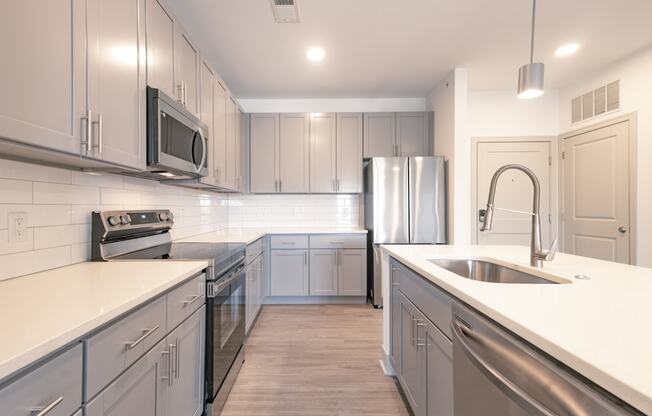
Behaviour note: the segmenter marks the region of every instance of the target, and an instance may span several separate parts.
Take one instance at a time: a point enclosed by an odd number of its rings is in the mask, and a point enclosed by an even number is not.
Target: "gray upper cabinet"
[[[309,296],[309,282],[308,249],[290,249],[288,250],[271,250],[271,296]]]
[[[407,112],[396,114],[396,128],[397,156],[423,156],[428,154],[428,146],[427,142],[428,128],[428,113],[424,112]]]
[[[145,51],[145,26],[139,17],[145,15],[145,0],[118,0],[107,2],[99,0],[87,0],[88,61],[88,113],[91,117],[91,142],[86,148],[86,156],[132,168],[145,169],[145,110],[146,64],[140,53]]]
[[[147,59],[148,63],[147,68],[147,84],[152,87],[159,89],[171,97],[176,97],[175,92],[174,67],[174,20],[172,16],[158,0],[147,0],[146,5],[146,15]]]
[[[335,113],[312,113],[310,116],[310,192],[315,193],[332,193],[337,192],[337,168],[336,133],[337,117]]]
[[[215,76],[213,105],[214,110],[213,125],[214,127],[211,136],[213,140],[213,173],[215,186],[226,187],[226,165],[227,117],[227,107],[228,93],[224,83]]]
[[[244,136],[243,121],[245,117],[243,110],[236,103],[235,120],[234,154],[235,168],[235,190],[241,192],[243,189],[242,171],[243,161],[242,159],[243,155],[243,146]]]
[[[338,249],[310,249],[310,296],[330,296],[338,294]]]
[[[214,105],[214,72],[206,62],[202,61],[200,69],[200,120],[207,125],[209,129],[207,139],[209,152],[208,159],[208,171],[206,176],[200,179],[204,183],[211,185],[215,185],[215,174],[216,170],[214,160],[214,148],[216,143],[214,136],[214,118],[215,114]]]
[[[279,131],[279,114],[252,114],[250,118],[250,189],[252,193],[273,193],[277,191],[278,176],[277,165],[277,147]]]
[[[429,138],[432,134],[432,112],[401,112],[397,113],[364,113],[364,158],[403,156],[429,156],[432,152]]]
[[[396,155],[396,118],[395,113],[364,113],[364,158],[379,157],[390,157]]]
[[[175,54],[174,58],[175,66],[175,83],[176,93],[174,97],[182,104],[193,114],[199,116],[198,79],[199,54],[197,50],[193,45],[188,36],[178,24],[175,27]]]
[[[15,2],[5,3],[0,14],[0,53],[3,58],[0,67],[0,77],[3,81],[3,90],[0,96],[0,138],[67,153],[79,155],[82,142],[86,140],[85,116],[86,112],[86,73],[85,0],[53,0],[45,2],[38,0],[22,0]]]
[[[169,391],[170,373],[171,368],[170,361],[171,357],[169,349],[164,339],[154,347],[114,381],[96,397],[85,406],[85,416],[118,416],[124,415],[157,416],[166,414],[167,400],[167,395]]]
[[[225,183],[228,188],[233,190],[237,189],[238,175],[237,171],[239,164],[237,160],[238,151],[236,147],[237,145],[237,117],[237,105],[234,99],[230,95],[226,102],[226,160]]]
[[[203,379],[205,316],[205,307],[203,306],[167,336],[168,350],[172,356],[171,375],[172,379],[169,385],[167,415],[201,416],[203,409]]]
[[[290,113],[286,114],[281,114],[279,118],[279,147],[278,145],[279,192],[284,193],[307,193],[309,189],[309,118],[308,114],[302,113]]]
[[[366,264],[367,260],[366,255],[366,249],[340,249],[338,255],[338,294],[342,296],[366,296],[366,279],[367,281]]]
[[[363,118],[362,113],[337,113],[337,178],[337,192],[342,193],[361,193],[363,190],[363,183],[362,178],[363,168],[362,164],[363,158]]]

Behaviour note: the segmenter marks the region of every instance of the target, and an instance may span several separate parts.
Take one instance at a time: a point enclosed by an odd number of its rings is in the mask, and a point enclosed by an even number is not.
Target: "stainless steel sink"
[[[527,273],[484,260],[466,259],[431,259],[429,261],[451,272],[468,279],[493,283],[541,284],[553,284],[564,283],[543,278]]]

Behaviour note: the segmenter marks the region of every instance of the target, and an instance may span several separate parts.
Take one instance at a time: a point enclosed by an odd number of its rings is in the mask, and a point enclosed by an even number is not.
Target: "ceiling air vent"
[[[278,23],[299,23],[299,16],[297,4],[297,0],[270,0],[271,5],[275,21]]]
[[[620,109],[620,81],[615,81],[571,99],[571,122],[575,123],[606,114]]]

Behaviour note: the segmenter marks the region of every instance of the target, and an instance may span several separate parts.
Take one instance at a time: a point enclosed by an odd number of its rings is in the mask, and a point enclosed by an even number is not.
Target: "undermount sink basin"
[[[553,281],[524,272],[487,261],[471,259],[431,259],[430,262],[462,277],[473,280],[494,283],[538,284],[558,284],[563,282]]]

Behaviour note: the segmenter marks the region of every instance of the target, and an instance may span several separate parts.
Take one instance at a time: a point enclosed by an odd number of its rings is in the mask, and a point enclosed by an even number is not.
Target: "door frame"
[[[633,265],[637,264],[637,247],[636,243],[637,229],[637,203],[638,199],[637,192],[637,111],[592,124],[588,126],[573,130],[560,134],[559,138],[558,155],[558,160],[561,160],[564,149],[564,140],[569,138],[624,122],[628,122],[629,128],[628,146],[629,162],[629,173],[628,177],[629,183],[629,264]],[[558,168],[559,187],[558,210],[561,216],[564,212],[564,177],[563,163],[559,163]],[[564,231],[564,221],[559,221],[558,234],[562,237],[559,241],[560,252],[564,250],[564,243],[563,239]]]
[[[556,238],[559,240],[560,220],[560,210],[559,195],[560,191],[559,182],[559,162],[561,154],[559,150],[559,137],[555,136],[510,136],[506,137],[494,136],[489,137],[471,137],[471,219],[471,244],[478,245],[477,230],[477,215],[479,207],[479,201],[476,193],[478,180],[477,180],[478,144],[483,143],[525,143],[540,142],[549,143],[550,149],[550,206],[549,208],[551,217],[550,232],[551,241]]]

